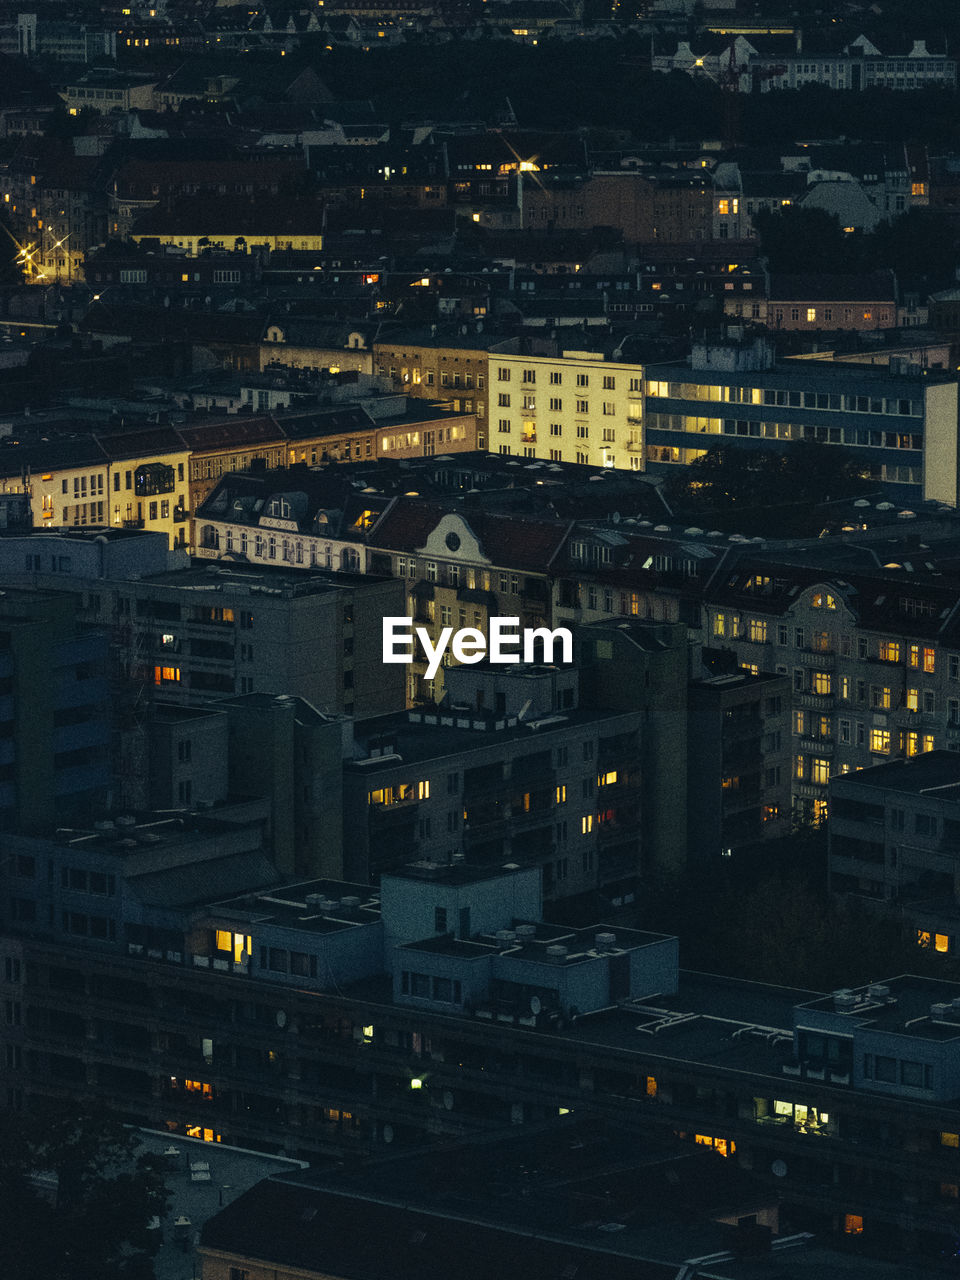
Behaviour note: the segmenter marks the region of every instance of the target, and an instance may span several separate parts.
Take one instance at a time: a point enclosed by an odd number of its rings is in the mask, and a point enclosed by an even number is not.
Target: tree
[[[851,261],[851,238],[844,233],[836,216],[821,209],[787,205],[776,211],[760,210],[753,217],[753,223],[772,274],[801,274],[814,270],[827,273],[848,272],[857,268]]]
[[[759,449],[725,440],[709,448],[705,454],[667,478],[666,498],[677,515],[755,534],[783,532],[793,520],[807,522],[810,504],[856,495],[872,486],[862,479],[856,457],[843,447],[807,441],[793,441],[784,448]]]
[[[136,1154],[137,1134],[107,1115],[80,1112],[66,1105],[51,1105],[37,1115],[4,1114],[0,1120],[0,1141],[5,1157],[0,1169],[0,1274],[23,1280],[87,1280],[94,1276],[109,1276],[113,1280],[151,1280],[154,1274],[152,1256],[159,1242],[150,1228],[151,1219],[164,1213],[167,1193],[154,1156]]]

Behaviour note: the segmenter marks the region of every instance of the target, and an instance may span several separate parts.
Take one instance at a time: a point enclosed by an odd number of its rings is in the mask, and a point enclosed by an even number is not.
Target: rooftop
[[[365,774],[372,781],[383,771],[394,771],[402,766],[489,748],[500,760],[506,743],[529,745],[531,750],[547,750],[541,744],[546,739],[553,744],[556,734],[567,735],[573,730],[609,723],[616,726],[623,713],[574,709],[525,721],[509,715],[496,716],[473,710],[425,710],[394,714],[356,723],[356,731],[359,741],[377,740],[391,747],[390,754],[355,759],[346,765],[353,774]]]
[[[867,769],[836,779],[836,783],[845,787],[869,787],[952,800],[960,799],[960,755],[949,750],[935,750],[906,759],[875,765]]]
[[[369,885],[323,879],[318,879],[295,884],[289,884],[211,904],[209,914],[217,918],[241,919],[250,924],[264,924],[322,934],[337,932],[376,922],[380,919],[380,896],[372,892]]]

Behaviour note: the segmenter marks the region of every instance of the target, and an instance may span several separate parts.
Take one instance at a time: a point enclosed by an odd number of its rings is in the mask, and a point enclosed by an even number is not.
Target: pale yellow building
[[[489,361],[489,451],[505,455],[639,471],[643,469],[642,390],[643,366],[605,360],[603,353],[570,350],[555,358],[491,354]]]

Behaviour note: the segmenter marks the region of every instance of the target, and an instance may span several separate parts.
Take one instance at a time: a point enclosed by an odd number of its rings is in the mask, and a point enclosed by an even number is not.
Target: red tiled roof
[[[186,452],[185,445],[178,432],[173,427],[160,426],[145,430],[103,433],[97,435],[98,443],[110,459],[129,459],[147,458],[151,455],[156,455]]]
[[[256,444],[266,441],[282,441],[285,435],[275,420],[267,416],[252,418],[232,416],[225,420],[178,427],[179,434],[190,449],[197,452]]]
[[[377,525],[370,538],[370,545],[402,551],[419,551],[443,516],[455,511],[468,524],[479,540],[483,554],[496,566],[543,573],[551,566],[570,528],[566,522],[531,519],[510,515],[453,508],[442,500],[435,503],[401,498]]]

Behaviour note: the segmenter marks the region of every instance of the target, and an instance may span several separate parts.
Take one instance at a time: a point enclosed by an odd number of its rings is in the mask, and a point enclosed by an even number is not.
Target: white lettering
[[[503,664],[518,663],[520,659],[519,645],[521,640],[518,631],[520,619],[516,617],[491,617],[489,621],[490,638],[489,647],[489,662]],[[515,652],[509,651],[515,648]]]
[[[471,628],[467,628],[457,632],[453,639],[452,646],[452,652],[455,659],[461,663],[471,665],[482,661],[486,651],[486,639],[481,631]]]
[[[412,646],[413,637],[411,632],[412,618],[384,616],[382,620],[382,661],[386,664],[410,663],[413,661]],[[405,651],[401,651],[399,646],[411,646]]]
[[[519,629],[519,617],[490,617],[489,622],[489,639],[477,628],[466,628],[456,631],[450,626],[442,627],[435,644],[429,632],[424,626],[414,627],[412,617],[387,617],[382,618],[382,659],[385,664],[409,664],[414,661],[418,642],[426,662],[426,679],[434,680],[449,646],[457,663],[471,665],[482,661],[486,656],[491,663],[506,664],[545,662],[571,663],[573,659],[573,643],[571,630],[563,627],[552,630],[545,627]],[[539,643],[541,656],[536,656]],[[556,656],[558,643],[561,655]]]
[[[429,633],[424,627],[416,627],[416,634],[428,659],[426,674],[426,680],[434,679],[440,667],[443,653],[453,632],[453,627],[445,627],[441,629],[436,646],[433,646]]]
[[[544,627],[543,628],[525,629],[523,639],[523,659],[525,663],[533,663],[537,661],[535,654],[535,642],[539,639],[542,643],[542,662],[547,663],[554,663],[554,648],[557,641],[561,643],[561,662],[570,663],[573,659],[572,635],[569,629],[561,627],[552,631]]]

